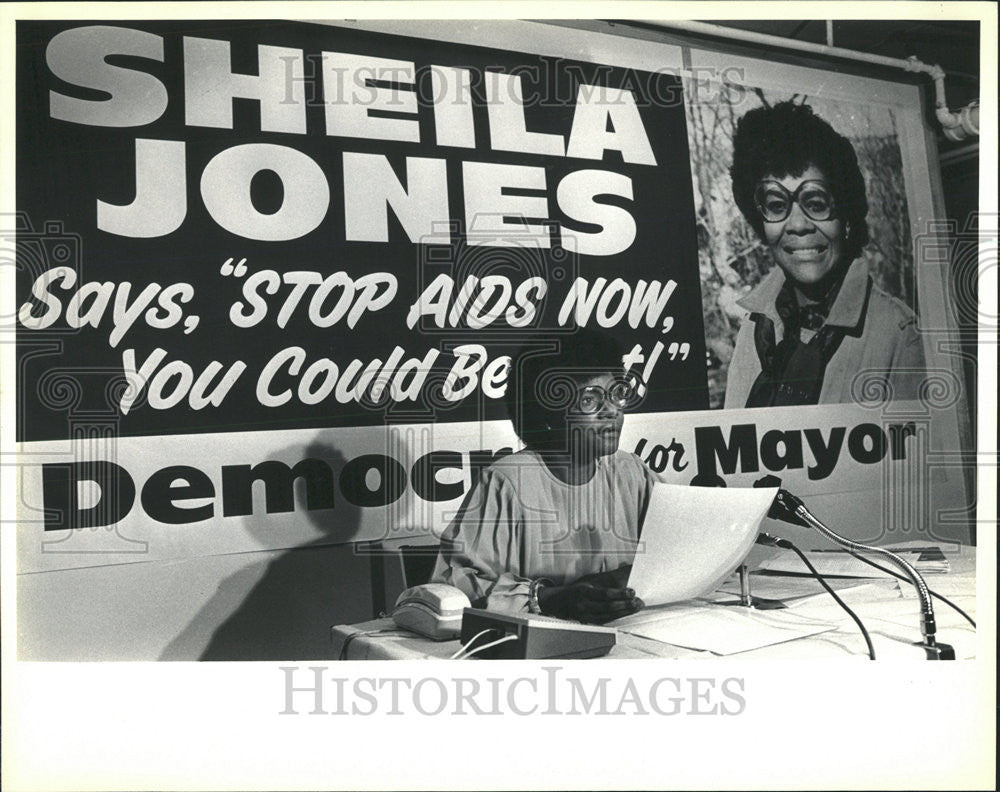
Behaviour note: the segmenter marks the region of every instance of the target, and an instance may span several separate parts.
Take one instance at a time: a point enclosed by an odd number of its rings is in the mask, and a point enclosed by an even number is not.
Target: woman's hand
[[[632,589],[596,585],[584,578],[562,586],[545,586],[538,589],[539,606],[543,614],[588,623],[601,624],[639,611],[644,605]]]
[[[615,570],[592,574],[584,576],[576,580],[577,583],[590,583],[601,588],[609,588],[622,589],[627,588],[628,581],[632,567],[630,564],[622,566]]]

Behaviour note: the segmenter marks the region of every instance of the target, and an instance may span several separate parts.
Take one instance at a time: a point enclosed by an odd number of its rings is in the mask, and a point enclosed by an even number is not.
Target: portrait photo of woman
[[[756,286],[735,303],[744,313],[728,370],[724,407],[732,408],[851,403],[860,400],[863,394],[877,393],[882,401],[917,399],[926,365],[915,313],[900,300],[879,289],[860,254],[870,239],[865,181],[852,143],[813,111],[810,105],[788,101],[749,110],[738,122],[733,140],[732,191],[737,207],[767,249],[773,267]]]

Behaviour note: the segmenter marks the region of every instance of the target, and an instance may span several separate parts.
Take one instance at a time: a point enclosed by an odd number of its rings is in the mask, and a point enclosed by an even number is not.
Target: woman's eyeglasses
[[[623,410],[635,404],[639,399],[639,381],[625,380],[618,380],[609,389],[596,385],[585,386],[578,390],[574,406],[576,412],[587,415],[597,414],[606,404],[614,409]]]
[[[766,222],[780,222],[786,220],[791,212],[792,204],[798,203],[804,214],[813,221],[824,221],[832,219],[835,215],[836,209],[835,199],[824,181],[808,180],[801,183],[793,193],[777,181],[767,180],[758,183],[754,197],[758,210]]]

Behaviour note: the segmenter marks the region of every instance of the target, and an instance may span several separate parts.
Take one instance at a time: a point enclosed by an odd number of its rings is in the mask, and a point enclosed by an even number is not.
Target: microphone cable
[[[855,558],[885,573],[905,582],[910,583],[909,579],[879,564],[848,548],[845,548],[846,552]],[[957,605],[942,595],[928,588],[928,591],[931,596],[943,602],[955,610],[969,622],[973,628],[977,628],[976,622],[962,609]]]
[[[853,610],[848,606],[830,586],[803,552],[789,540],[773,536],[762,532],[759,536],[765,539],[764,543],[791,550],[795,552],[822,586],[848,614],[860,629],[866,643],[870,660],[876,660],[876,654],[869,634],[863,623]]]

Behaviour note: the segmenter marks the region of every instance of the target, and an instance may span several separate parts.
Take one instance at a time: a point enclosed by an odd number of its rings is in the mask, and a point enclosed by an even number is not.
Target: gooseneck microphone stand
[[[919,596],[921,607],[921,630],[924,641],[913,644],[924,648],[928,660],[955,660],[955,654],[953,646],[935,641],[936,625],[931,596],[924,580],[914,567],[900,556],[884,548],[866,545],[841,536],[825,525],[812,514],[800,499],[780,488],[768,516],[785,520],[794,524],[804,523],[832,541],[852,551],[875,554],[892,562],[902,570],[914,586]]]

